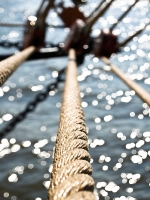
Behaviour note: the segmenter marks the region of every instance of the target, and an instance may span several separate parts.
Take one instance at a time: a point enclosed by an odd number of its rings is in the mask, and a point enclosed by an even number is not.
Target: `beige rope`
[[[69,56],[68,67],[66,76],[66,80],[64,90],[61,111],[60,120],[55,150],[53,168],[50,187],[49,192],[49,199],[52,200],[77,200],[95,200],[95,197],[92,192],[94,187],[94,182],[90,175],[92,173],[92,169],[90,163],[90,156],[88,152],[88,145],[86,129],[83,111],[81,106],[80,93],[78,84],[77,79],[77,74],[75,58],[75,52],[72,48],[69,52]]]
[[[114,65],[111,64],[109,60],[110,59],[105,58],[107,57],[103,57],[101,58],[103,62],[110,66],[112,71],[122,80],[132,89],[133,89],[138,96],[145,102],[149,105],[147,106],[150,106],[150,94],[143,88],[134,81],[126,77],[124,73],[118,68]]]
[[[35,51],[35,47],[33,46],[32,46],[28,48],[8,58],[0,62],[0,86],[4,85],[3,84],[9,77],[18,67],[21,64]]]

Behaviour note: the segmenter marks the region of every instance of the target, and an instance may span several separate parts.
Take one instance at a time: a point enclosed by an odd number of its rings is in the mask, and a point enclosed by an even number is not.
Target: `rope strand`
[[[96,199],[92,193],[94,187],[94,183],[93,179],[89,176],[92,171],[91,166],[89,162],[90,160],[90,156],[88,152],[87,153],[88,147],[87,136],[85,123],[83,111],[81,105],[80,95],[79,88],[77,81],[77,75],[75,59],[75,52],[72,48],[69,52],[69,60],[63,97],[61,111],[60,121],[55,150],[53,168],[50,188],[49,191],[49,199],[54,200],[63,200],[67,198],[69,200],[74,199],[78,199],[80,195],[82,199],[85,195],[88,200]],[[78,194],[78,192],[83,190],[83,192]],[[85,191],[91,191],[91,193],[87,192]]]

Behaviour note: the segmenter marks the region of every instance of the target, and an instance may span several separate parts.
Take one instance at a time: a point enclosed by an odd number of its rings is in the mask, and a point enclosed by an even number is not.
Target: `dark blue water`
[[[83,64],[79,69],[79,80],[81,91],[82,103],[85,113],[86,123],[88,128],[90,152],[92,158],[91,162],[93,167],[93,177],[95,180],[95,191],[97,199],[114,200],[150,200],[150,128],[149,121],[150,111],[149,107],[136,96],[134,91],[131,90],[114,74],[98,59],[93,58],[93,55],[87,55]],[[26,119],[16,126],[14,130],[1,141],[0,146],[0,200],[45,200],[47,197],[47,191],[49,184],[53,158],[52,157],[58,127],[60,110],[60,105],[63,87],[63,83],[61,83],[58,90],[50,94],[46,101],[39,104],[34,112],[29,114]],[[67,57],[26,62],[12,75],[0,90],[0,123],[1,128],[16,114],[24,109],[29,102],[49,83],[53,82],[57,73],[56,71],[66,66],[67,62]],[[115,64],[140,85],[150,92],[150,55],[149,51],[150,41],[150,26],[143,33],[136,37],[119,53],[111,57],[111,62]],[[31,15],[35,13],[40,3],[35,0],[0,0],[0,22],[20,23],[24,23],[28,15]],[[115,29],[119,33],[119,41],[123,41],[129,35],[149,20],[150,14],[148,1],[144,0],[139,2],[136,6]],[[116,1],[109,10],[94,26],[93,35],[97,34],[101,28],[110,27],[115,20],[127,7],[127,1]],[[0,27],[0,41],[22,41],[23,27]],[[68,33],[68,29],[58,29],[48,28],[47,33],[46,40],[55,43],[62,42]],[[97,2],[96,0],[92,0],[80,9],[84,10],[86,17],[93,10]],[[47,19],[47,23],[55,23],[62,24],[61,20],[57,17],[55,12],[51,11]],[[15,52],[15,48],[6,48],[0,47],[0,54]],[[70,1],[65,0],[65,4],[71,5]]]

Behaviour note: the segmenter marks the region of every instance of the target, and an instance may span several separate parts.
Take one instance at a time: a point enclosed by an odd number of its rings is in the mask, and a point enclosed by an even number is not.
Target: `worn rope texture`
[[[24,50],[23,51],[16,54],[0,62],[0,86],[4,85],[3,84],[9,77],[18,67],[21,64],[35,51],[35,47],[33,46],[30,47]]]
[[[77,81],[77,73],[75,59],[75,53],[72,48],[69,52],[69,60],[64,90],[61,111],[59,127],[58,132],[55,149],[53,168],[50,187],[49,192],[49,199],[52,200],[95,200],[95,197],[92,192],[94,188],[94,182],[91,176],[92,170],[90,163],[90,156],[88,152],[88,141],[83,111],[81,105],[80,94],[79,87]]]

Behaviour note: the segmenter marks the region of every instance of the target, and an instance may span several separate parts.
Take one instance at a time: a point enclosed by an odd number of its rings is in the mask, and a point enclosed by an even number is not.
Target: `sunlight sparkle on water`
[[[96,126],[96,130],[101,130],[102,128],[102,126],[98,125]]]
[[[10,89],[10,87],[8,86],[4,86],[3,88],[3,92],[5,92],[5,93],[9,91]]]
[[[15,99],[15,97],[13,96],[9,96],[8,99],[10,101],[14,101]]]
[[[34,199],[36,200],[43,200],[39,197],[38,197],[36,198]]]
[[[55,78],[59,77],[58,76],[58,71],[53,71],[52,73],[52,77]]]
[[[15,138],[11,138],[10,140],[10,144],[15,144],[16,143],[16,139]]]
[[[6,192],[2,195],[6,198],[9,197],[9,193],[7,192]]]
[[[8,181],[11,182],[17,182],[18,180],[18,178],[16,174],[12,174],[8,177]]]
[[[95,118],[95,123],[100,123],[101,121],[102,120],[98,117]]]
[[[97,106],[98,105],[98,101],[96,100],[95,99],[92,103],[93,106]]]
[[[94,139],[94,141],[90,143],[90,147],[93,148],[95,148],[97,146],[101,146],[105,144],[105,141],[102,139]]]
[[[6,114],[2,116],[2,119],[5,121],[9,121],[14,117],[10,114]]]
[[[20,175],[24,173],[24,168],[25,170],[24,166],[18,166],[14,168],[13,172],[20,174]]]
[[[59,102],[57,102],[56,105],[57,108],[60,108],[61,107],[61,103]],[[82,94],[80,94],[80,95],[82,99]]]
[[[18,144],[16,144],[11,147],[11,152],[16,152],[20,150],[21,148],[22,147]]]
[[[31,141],[27,140],[29,141],[22,141],[22,146],[25,147],[29,147],[31,145]]]
[[[55,91],[50,91],[49,94],[50,96],[54,96],[55,95]]]
[[[50,182],[50,181],[44,181],[43,184],[47,190],[48,188],[49,190]]]
[[[106,165],[105,164],[102,168],[103,171],[107,171],[108,170],[108,166]]]
[[[29,169],[33,169],[34,167],[34,165],[33,164],[29,164],[28,167]]]
[[[36,149],[44,147],[47,143],[48,145],[48,140],[46,139],[42,139],[44,140],[39,140],[38,142],[34,144],[34,146]]]
[[[33,154],[39,154],[41,150],[38,148],[34,149],[32,151]]]
[[[6,148],[10,146],[8,140],[4,138],[4,139],[1,140],[0,149],[0,151],[5,148]]]
[[[56,136],[52,136],[51,139],[52,142],[55,142],[56,140]]]
[[[46,131],[47,127],[45,126],[41,126],[40,130],[43,132]]]
[[[31,89],[34,93],[35,92],[43,89],[43,86],[42,85],[38,85],[36,86],[32,86]]]
[[[130,112],[130,117],[134,117],[135,115],[135,113],[134,112]]]
[[[104,121],[107,122],[111,121],[113,118],[113,116],[112,115],[108,115],[104,117]]]
[[[82,102],[81,104],[83,108],[87,107],[88,105],[88,103],[86,102]]]

